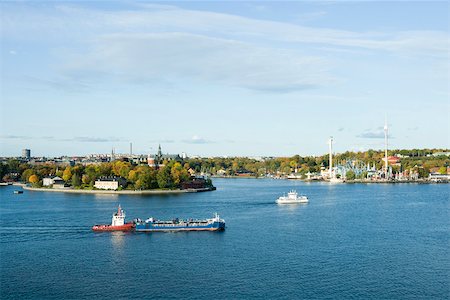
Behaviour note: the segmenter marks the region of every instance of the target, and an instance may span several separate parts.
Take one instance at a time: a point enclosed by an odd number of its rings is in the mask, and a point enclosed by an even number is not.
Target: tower
[[[332,165],[333,167],[332,160],[332,148],[333,138],[334,137],[330,136],[329,141],[329,176],[330,180],[333,176],[331,175],[333,174],[332,171]]]
[[[161,145],[159,143],[158,152],[157,154],[159,158],[163,158],[162,157]]]
[[[162,164],[162,155],[161,146],[159,143],[158,151],[155,157],[154,164],[155,162],[155,168],[158,169],[160,164]]]
[[[29,149],[22,149],[22,157],[28,160],[31,158],[31,150]]]
[[[110,160],[111,162],[115,160],[115,151],[114,147],[112,147],[111,154],[111,159]]]
[[[385,171],[384,169],[385,176],[386,181],[388,178],[388,158],[387,154],[388,144],[388,132],[387,117],[385,117],[384,133],[385,137]]]
[[[132,142],[130,142],[130,156],[132,156]]]

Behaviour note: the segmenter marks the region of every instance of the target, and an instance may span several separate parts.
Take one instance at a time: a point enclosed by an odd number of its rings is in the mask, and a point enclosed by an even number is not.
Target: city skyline
[[[449,57],[449,4],[445,2],[307,2],[148,2],[144,3],[114,2],[87,3],[83,2],[0,2],[1,32],[1,101],[0,156],[19,156],[23,148],[32,149],[32,156],[82,155],[96,153],[110,153],[112,146],[119,153],[127,153],[131,141],[135,153],[148,153],[161,144],[165,152],[204,156],[282,156],[327,154],[327,137],[334,136],[333,148],[336,152],[384,149],[384,117],[388,117],[389,149],[450,148]]]

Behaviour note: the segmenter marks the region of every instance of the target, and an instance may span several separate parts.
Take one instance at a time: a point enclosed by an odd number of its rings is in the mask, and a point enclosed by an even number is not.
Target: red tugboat
[[[113,214],[112,219],[112,221],[111,225],[94,225],[92,228],[93,231],[130,231],[134,229],[134,223],[125,223],[125,212],[122,210],[120,205],[119,204],[117,212]]]

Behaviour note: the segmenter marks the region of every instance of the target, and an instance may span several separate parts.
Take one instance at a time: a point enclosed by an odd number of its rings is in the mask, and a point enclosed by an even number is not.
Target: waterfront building
[[[431,181],[437,182],[446,181],[450,181],[450,174],[432,173],[430,173],[428,179]]]
[[[125,178],[113,176],[111,177],[102,177],[95,181],[94,187],[98,189],[109,190],[116,190],[120,187],[121,187],[125,186],[126,182]]]
[[[57,176],[51,176],[53,177],[49,177],[43,178],[43,186],[53,186],[54,188],[63,187],[65,183],[63,179]]]
[[[217,171],[216,174],[216,175],[221,176],[225,176],[227,173],[227,171],[223,169],[221,169]]]

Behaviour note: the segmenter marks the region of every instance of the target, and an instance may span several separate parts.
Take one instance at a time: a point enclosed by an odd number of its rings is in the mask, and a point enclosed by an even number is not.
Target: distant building
[[[450,174],[431,173],[430,173],[429,176],[429,180],[438,182],[443,181],[450,181]]]
[[[23,149],[22,152],[22,157],[27,159],[28,161],[31,157],[31,150],[29,149]]]
[[[217,171],[216,174],[216,175],[221,176],[223,176],[227,174],[227,171],[223,169],[221,169]]]
[[[113,176],[114,177],[102,177],[95,181],[94,187],[98,189],[109,190],[116,190],[120,187],[121,187],[125,186],[126,182],[126,180],[125,179],[121,177],[117,177]]]
[[[432,154],[434,157],[441,156],[450,156],[450,152],[436,152]]]
[[[204,177],[192,177],[190,181],[182,183],[182,189],[198,189],[205,188],[207,187],[207,183]]]
[[[149,154],[147,160],[148,165],[157,169],[160,167],[164,166],[163,162],[165,161],[163,160],[170,161],[174,160],[178,162],[182,162],[183,160],[181,156],[177,154],[162,154],[161,147],[160,145],[159,145],[157,154],[155,155]]]
[[[53,176],[51,177],[47,177],[43,179],[43,186],[51,186],[55,189],[60,189],[64,188],[68,186],[63,179],[57,176]]]
[[[388,156],[387,158],[389,165],[394,165],[399,166],[400,164],[400,158],[397,156]],[[386,160],[386,158],[382,158],[382,161],[385,162]]]

